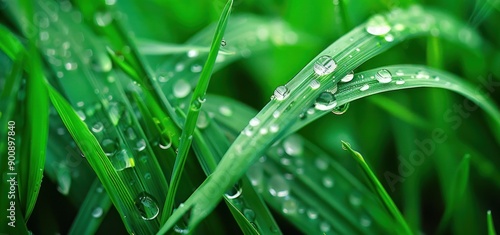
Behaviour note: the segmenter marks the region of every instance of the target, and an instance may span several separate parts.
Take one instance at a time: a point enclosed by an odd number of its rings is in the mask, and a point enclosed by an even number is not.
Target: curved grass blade
[[[68,233],[68,234],[72,235],[81,234],[95,234],[105,217],[112,205],[112,203],[99,180],[96,178],[93,183],[88,192]]]
[[[400,227],[402,227],[405,234],[413,234],[401,213],[384,188],[380,182],[370,168],[360,153],[353,150],[349,144],[343,141],[342,142],[342,147],[346,150],[350,152],[350,153],[360,165],[364,172],[368,177],[370,183],[380,199],[398,222]]]
[[[445,210],[438,227],[437,232],[439,234],[443,234],[444,230],[448,224],[448,223],[451,218],[453,213],[460,202],[463,198],[469,179],[470,155],[465,155],[459,165],[454,177],[451,181],[451,184],[449,190],[449,194],[448,192],[449,197],[446,201]]]
[[[407,38],[429,33],[432,22],[436,20],[435,15],[427,12],[418,7],[412,7],[407,10],[396,10],[390,14],[374,16],[365,24],[359,26],[326,49],[315,58],[286,85],[277,89],[274,98],[249,124],[227,152],[216,170],[185,203],[183,207],[175,211],[172,216],[162,228],[162,233],[172,229],[175,222],[184,214],[189,211],[191,216],[189,225],[194,228],[215,206],[220,200],[224,191],[235,182],[267,147],[286,134],[291,126],[299,120],[300,114],[313,105],[317,97],[323,92],[333,87],[348,73],[370,58],[386,50]],[[480,46],[480,39],[472,36],[466,39],[474,46]],[[277,126],[276,131],[265,135],[259,134],[262,129],[270,130],[271,126]],[[438,31],[447,34],[442,25],[436,25]],[[309,84],[314,81],[320,86]],[[451,37],[457,37],[454,33]],[[445,25],[449,29],[450,25]]]
[[[487,223],[488,231],[488,235],[496,235],[496,231],[495,230],[493,221],[492,214],[490,210],[488,210],[487,213]]]
[[[178,151],[177,157],[175,162],[164,208],[161,221],[163,225],[172,211],[176,193],[184,167],[187,156],[192,140],[192,135],[196,126],[196,122],[198,118],[199,112],[203,102],[205,102],[205,96],[213,69],[218,53],[230,13],[233,1],[228,0],[222,12],[213,40],[207,60],[201,73],[199,82],[195,89],[189,105],[189,109],[181,136]]]

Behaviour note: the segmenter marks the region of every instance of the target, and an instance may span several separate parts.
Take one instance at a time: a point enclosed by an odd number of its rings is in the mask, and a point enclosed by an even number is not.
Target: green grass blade
[[[402,105],[395,101],[384,96],[373,96],[369,98],[369,101],[394,116],[410,124],[418,127],[423,129],[427,128],[427,124],[424,118],[413,112],[406,106]]]
[[[449,188],[449,194],[448,192],[449,197],[446,201],[445,210],[438,227],[437,232],[438,234],[442,234],[452,216],[453,213],[460,202],[463,201],[463,197],[469,180],[470,158],[470,155],[465,155],[459,165],[454,177],[451,181]]]
[[[112,206],[112,202],[107,194],[104,190],[102,185],[97,178],[95,179],[92,185],[89,189],[87,194],[69,231],[68,234],[72,235],[87,234],[95,234],[107,213]]]
[[[343,141],[342,142],[342,147],[348,151],[359,164],[363,170],[366,175],[367,175],[371,185],[372,185],[380,199],[398,222],[399,222],[399,226],[403,227],[404,234],[413,234],[407,223],[397,207],[390,197],[387,192],[382,185],[368,165],[360,153],[353,150],[349,144]]]
[[[488,235],[496,235],[496,231],[495,230],[493,221],[492,214],[490,210],[488,210],[487,213],[487,221]]]
[[[196,122],[198,118],[199,112],[203,102],[205,101],[205,96],[213,69],[218,53],[230,13],[233,1],[228,0],[222,12],[213,40],[207,60],[201,73],[199,82],[194,91],[189,107],[190,107],[186,118],[179,145],[177,157],[175,162],[164,208],[162,219],[161,218],[162,224],[165,223],[172,211],[176,193],[184,167],[188,152],[190,148],[192,140],[192,135],[196,126]]]

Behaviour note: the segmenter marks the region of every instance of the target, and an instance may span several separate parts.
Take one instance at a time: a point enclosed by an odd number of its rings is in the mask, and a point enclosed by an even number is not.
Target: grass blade
[[[496,235],[496,232],[494,226],[492,215],[491,211],[489,211],[491,210],[487,211],[487,221],[488,231],[488,235]]]
[[[369,181],[373,188],[377,193],[380,199],[398,222],[405,234],[413,234],[401,213],[384,188],[380,182],[370,168],[360,153],[353,150],[349,144],[343,141],[342,142],[342,147],[346,150],[350,152],[350,153],[360,165],[364,172],[368,177]]]
[[[191,99],[190,106],[184,126],[179,145],[177,157],[175,162],[164,208],[162,219],[161,218],[162,224],[165,223],[172,211],[177,188],[181,177],[187,156],[192,140],[192,135],[196,126],[196,122],[198,118],[199,112],[203,102],[205,101],[205,95],[218,53],[230,13],[233,1],[228,0],[222,12],[213,40],[207,60],[201,73],[199,82],[194,91],[194,93]]]

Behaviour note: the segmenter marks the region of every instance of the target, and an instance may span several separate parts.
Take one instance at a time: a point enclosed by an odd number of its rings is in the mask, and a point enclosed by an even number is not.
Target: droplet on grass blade
[[[291,156],[298,157],[302,155],[304,146],[303,141],[298,135],[289,135],[283,142],[283,148],[286,153]]]
[[[375,75],[377,80],[381,83],[388,83],[392,81],[392,74],[386,69],[382,69],[378,71],[376,75]]]
[[[387,21],[386,20],[384,16],[380,15],[376,15],[372,17],[371,17],[366,24],[366,31],[371,34],[376,36],[380,35],[384,35],[388,33],[391,29],[391,27]]]
[[[336,98],[335,97],[332,93],[328,92],[324,92],[320,94],[316,100],[314,105],[316,109],[323,111],[326,111],[334,108],[337,104]]]
[[[344,104],[340,106],[336,107],[333,110],[332,108],[332,113],[337,115],[341,115],[345,113],[349,109],[350,103],[345,103],[347,104]]]
[[[287,181],[280,175],[273,175],[268,182],[268,190],[271,195],[277,197],[285,197],[289,195],[290,186],[289,185]]]
[[[103,213],[103,209],[100,207],[96,207],[92,212],[92,217],[97,218],[101,217]]]
[[[183,98],[187,96],[191,91],[192,87],[191,86],[188,82],[183,79],[179,79],[174,85],[173,88],[173,93],[176,98]]]
[[[316,74],[321,76],[326,75],[327,75],[333,72],[337,66],[336,62],[333,59],[333,58],[327,55],[322,55],[324,56],[319,57],[316,61],[313,68]]]
[[[141,217],[145,220],[152,220],[156,218],[159,213],[159,208],[157,203],[153,196],[145,192],[141,192],[138,196],[135,201],[135,206]]]
[[[287,98],[290,92],[290,90],[285,86],[280,86],[276,88],[274,92],[274,98],[279,101],[283,100]]]
[[[116,171],[121,171],[127,168],[130,168],[135,166],[135,162],[133,157],[130,155],[126,149],[122,149],[122,150],[109,157],[112,164]]]
[[[285,199],[282,204],[282,212],[286,214],[291,215],[296,214],[298,209],[298,205],[297,201],[293,198],[289,197],[291,198],[285,198]]]
[[[350,82],[354,77],[354,72],[352,71],[349,73],[341,79],[341,82]]]

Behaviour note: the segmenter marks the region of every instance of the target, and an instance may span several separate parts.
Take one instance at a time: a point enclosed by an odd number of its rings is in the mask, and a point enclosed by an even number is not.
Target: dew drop
[[[317,59],[314,65],[314,70],[316,74],[321,76],[326,75],[327,75],[333,72],[337,66],[336,62],[332,59],[332,57],[325,55],[323,55]]]
[[[92,217],[97,218],[101,217],[103,213],[103,209],[100,207],[96,207],[92,212]]]
[[[143,151],[146,147],[146,141],[143,139],[141,139],[136,142],[135,150],[139,151]]]
[[[200,65],[192,65],[191,68],[191,72],[196,73],[198,73],[202,71],[202,66]]]
[[[196,50],[192,49],[193,50],[189,50],[187,53],[187,55],[189,58],[193,58],[198,56],[199,54],[200,53]]]
[[[372,17],[371,17],[366,24],[366,31],[371,34],[374,35],[384,35],[388,33],[391,29],[390,25],[388,23],[385,18],[381,15],[377,15]]]
[[[145,179],[147,180],[151,179],[151,174],[149,173],[145,173],[144,176]]]
[[[264,175],[262,163],[258,162],[251,166],[247,172],[247,175],[249,179],[253,186],[259,185],[262,182]]]
[[[320,231],[324,233],[326,233],[330,231],[331,229],[330,223],[329,225],[327,222],[321,222],[320,225]]]
[[[341,115],[345,113],[349,109],[350,103],[345,103],[347,104],[344,104],[340,106],[336,107],[333,110],[332,108],[332,113],[337,115]]]
[[[112,14],[109,12],[99,12],[95,13],[95,21],[99,27],[104,27],[108,25],[112,22],[113,18]]]
[[[430,76],[429,75],[427,72],[422,70],[423,71],[418,71],[416,75],[416,78],[419,79],[429,79]]]
[[[369,85],[367,84],[363,85],[360,89],[360,91],[365,91],[369,89]]]
[[[320,83],[315,79],[314,79],[310,82],[309,86],[314,90],[319,88],[320,87]]]
[[[200,113],[196,123],[197,128],[201,129],[205,129],[209,124],[210,122],[210,118],[207,112],[206,112],[202,110]]]
[[[289,215],[292,215],[297,213],[298,205],[297,201],[295,199],[291,198],[286,198],[282,204],[282,212]]]
[[[323,187],[324,185],[327,188],[332,188],[334,186],[334,182],[333,178],[332,178],[329,176],[324,176],[322,180]]]
[[[227,42],[224,40],[221,41],[221,46],[223,47],[227,45]]]
[[[275,99],[280,101],[286,99],[289,95],[290,91],[289,90],[286,86],[280,86],[275,89],[274,94]]]
[[[64,66],[66,70],[70,71],[75,70],[78,68],[78,64],[74,62],[66,62]]]
[[[234,199],[239,198],[242,194],[243,188],[241,187],[241,183],[237,183],[230,189],[225,193],[225,196],[229,199]]]
[[[356,207],[361,205],[362,199],[361,200],[361,195],[357,194],[359,193],[354,192],[349,195],[349,203],[350,201],[351,205],[356,206]]]
[[[328,92],[324,92],[320,94],[316,100],[314,105],[316,109],[323,111],[326,111],[334,108],[337,104],[336,98],[335,97],[332,93]]]
[[[400,77],[398,78],[397,78],[395,83],[398,85],[401,85],[405,83],[404,79]]]
[[[370,227],[371,223],[372,223],[371,219],[367,216],[366,215],[362,215],[360,218],[360,223],[362,227]]]
[[[308,218],[312,220],[314,220],[318,218],[318,214],[315,210],[311,209],[308,209],[306,213]]]
[[[125,118],[126,114],[126,108],[124,104],[120,102],[110,102],[108,108],[108,110],[109,116],[113,124],[113,125],[117,125],[120,120],[120,119]]]
[[[248,220],[251,222],[255,220],[256,215],[254,211],[251,209],[246,208],[246,209],[243,210],[243,213],[244,215],[247,219]]]
[[[401,70],[397,70],[395,74],[398,76],[404,76],[404,72]]]
[[[391,42],[394,41],[394,36],[392,34],[387,34],[384,38],[387,42]]]
[[[302,155],[304,150],[304,146],[302,138],[297,135],[289,135],[283,142],[283,148],[286,153],[291,156],[297,157]]]
[[[269,130],[271,133],[275,133],[279,131],[279,125],[277,124],[272,124],[269,129]]]
[[[392,74],[386,69],[382,69],[378,71],[376,75],[375,75],[377,80],[381,83],[388,83],[392,81]]]
[[[152,220],[156,218],[159,213],[159,208],[157,203],[155,199],[150,195],[147,193],[143,192],[138,195],[138,196],[135,201],[135,206],[141,217],[145,220]]]
[[[121,171],[127,168],[130,168],[135,166],[135,163],[133,157],[129,155],[128,151],[126,149],[122,149],[122,150],[116,153],[112,156],[110,156],[110,160],[112,164],[116,171]]]
[[[324,171],[327,169],[328,169],[328,162],[325,160],[321,158],[317,158],[315,161],[315,165],[319,170]]]
[[[260,124],[260,120],[257,118],[256,117],[252,118],[249,122],[249,125],[254,127],[259,125]]]
[[[233,113],[231,109],[227,106],[223,106],[225,105],[219,107],[219,111],[222,115],[227,117],[232,116]]]
[[[79,110],[76,112],[79,118],[83,121],[85,121],[86,117],[85,113],[81,110]]]
[[[101,141],[101,146],[103,150],[107,156],[111,156],[115,154],[117,150],[117,145],[114,140],[109,139],[105,139]]]
[[[268,190],[271,195],[277,197],[285,197],[289,195],[289,191],[290,189],[287,181],[280,175],[273,175],[268,182]]]
[[[353,81],[354,75],[353,71],[352,71],[349,73],[341,79],[341,82],[350,82],[352,79]]]
[[[94,133],[98,133],[102,131],[104,127],[102,123],[103,122],[97,122],[92,126],[92,130]]]
[[[172,143],[172,141],[167,137],[161,136],[159,142],[158,141],[158,146],[162,149],[167,149],[171,147]]]
[[[187,96],[191,91],[191,86],[188,82],[183,79],[180,79],[174,84],[173,89],[173,93],[176,98],[183,98]]]

